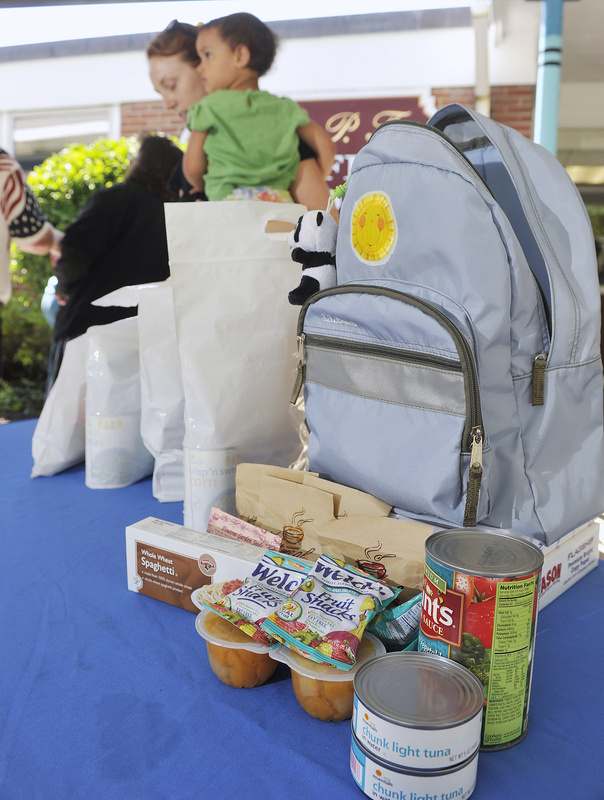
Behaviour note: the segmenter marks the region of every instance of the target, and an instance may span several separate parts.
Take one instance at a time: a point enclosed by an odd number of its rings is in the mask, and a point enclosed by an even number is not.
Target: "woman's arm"
[[[183,159],[183,173],[186,179],[192,186],[192,192],[197,191],[203,192],[205,185],[204,177],[207,170],[207,159],[205,153],[204,146],[207,132],[203,131],[192,130]]]
[[[24,173],[18,162],[3,151],[0,151],[4,171],[12,174],[13,182],[5,182],[5,192],[10,184],[12,188],[10,201],[6,198],[0,198],[3,202],[3,208],[11,209],[6,221],[9,227],[9,235],[22,251],[35,255],[60,254],[60,242],[63,236],[46,218],[31,188],[28,184]]]
[[[291,194],[296,202],[306,206],[308,210],[323,210],[327,208],[330,192],[328,186],[321,173],[317,160],[314,158],[307,158],[300,161],[295,179],[290,188]]]
[[[54,228],[50,223],[47,223],[42,236],[33,242],[21,242],[17,239],[14,240],[23,251],[34,255],[42,255],[51,254],[56,256],[60,256],[61,246],[61,241],[63,237],[63,233]]]
[[[317,159],[321,173],[324,179],[328,178],[332,171],[336,153],[336,146],[322,128],[311,120],[307,125],[298,128],[297,132],[300,138],[314,150],[317,155]]]

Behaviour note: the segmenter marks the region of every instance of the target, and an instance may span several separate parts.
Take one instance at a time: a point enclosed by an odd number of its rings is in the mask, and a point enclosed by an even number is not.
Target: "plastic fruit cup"
[[[271,677],[278,665],[269,655],[269,648],[256,642],[219,614],[207,609],[199,613],[196,619],[196,631],[205,639],[210,666],[215,675],[225,684],[237,688],[251,688],[261,685]]]
[[[299,703],[305,711],[313,717],[325,721],[342,721],[352,717],[354,693],[353,684],[354,675],[359,666],[370,659],[386,652],[384,645],[373,635],[365,633],[362,639],[357,652],[355,668],[347,671],[338,669],[327,664],[320,664],[307,659],[283,645],[271,651],[271,657],[290,666],[293,690]]]

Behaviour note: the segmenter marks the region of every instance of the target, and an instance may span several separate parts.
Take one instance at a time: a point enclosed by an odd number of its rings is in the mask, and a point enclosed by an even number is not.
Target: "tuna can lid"
[[[430,729],[442,729],[464,724],[482,711],[484,699],[483,687],[477,677],[466,668],[454,661],[435,654],[421,652],[401,651],[379,656],[367,662],[360,667],[354,678],[354,691],[359,701],[373,713],[391,723],[413,728]]]
[[[426,541],[426,554],[435,561],[446,567],[472,575],[478,575],[486,577],[521,577],[542,569],[544,558],[542,551],[529,541],[510,534],[468,528],[439,531],[429,536]]]

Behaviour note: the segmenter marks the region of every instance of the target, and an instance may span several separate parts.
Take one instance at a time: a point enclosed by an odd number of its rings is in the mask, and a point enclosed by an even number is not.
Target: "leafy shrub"
[[[50,331],[40,309],[40,302],[47,282],[52,273],[51,259],[24,253],[13,244],[11,264],[13,296],[2,310],[2,372],[3,380],[0,384],[0,412],[33,416],[40,412],[43,399],[50,342]],[[137,138],[123,138],[119,140],[98,140],[90,145],[74,144],[49,157],[29,174],[28,181],[43,211],[52,224],[60,230],[65,230],[83,208],[92,193],[99,189],[121,181],[137,148]]]
[[[586,207],[588,212],[594,233],[594,236],[599,239],[604,239],[604,206],[587,205]]]
[[[129,165],[129,161],[137,149],[137,139],[133,137],[117,140],[99,140],[90,145],[74,144],[47,159],[30,173],[28,180],[44,213],[57,228],[64,229],[77,215],[84,206],[92,193],[99,189],[121,181]]]

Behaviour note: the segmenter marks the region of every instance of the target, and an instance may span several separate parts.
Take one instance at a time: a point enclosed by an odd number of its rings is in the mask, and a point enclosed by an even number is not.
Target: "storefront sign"
[[[404,119],[426,122],[428,118],[420,104],[420,98],[416,97],[390,98],[355,99],[316,101],[300,103],[308,112],[312,120],[323,127],[337,147],[336,160],[332,174],[328,180],[335,187],[347,179],[354,157],[369,139],[376,128],[389,120]]]

